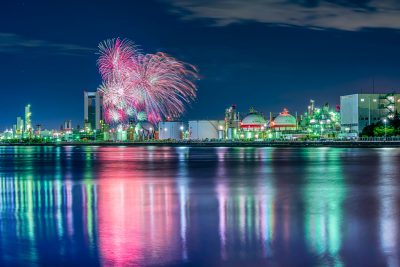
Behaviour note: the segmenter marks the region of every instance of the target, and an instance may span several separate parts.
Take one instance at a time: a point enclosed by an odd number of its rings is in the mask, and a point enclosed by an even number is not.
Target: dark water
[[[317,266],[399,266],[400,246],[400,149],[274,148],[199,148],[113,147],[0,147],[0,266]]]

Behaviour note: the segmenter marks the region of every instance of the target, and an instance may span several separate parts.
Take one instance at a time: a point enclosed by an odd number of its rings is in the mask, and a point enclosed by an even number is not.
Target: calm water
[[[213,148],[127,147],[0,147],[0,266],[245,266],[400,266],[400,149],[276,148]]]

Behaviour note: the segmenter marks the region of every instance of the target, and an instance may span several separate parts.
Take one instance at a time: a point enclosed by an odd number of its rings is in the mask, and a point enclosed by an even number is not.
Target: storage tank
[[[195,121],[189,121],[189,138],[192,140],[218,139],[222,139],[224,128],[225,121],[223,120],[197,120]]]
[[[137,136],[140,140],[147,139],[151,139],[154,137],[154,133],[155,131],[154,127],[150,122],[146,121],[141,121],[137,123],[135,127],[135,132]]]
[[[228,128],[227,130],[226,139],[231,140],[236,139],[237,137],[237,128]]]
[[[288,110],[285,108],[274,120],[271,124],[271,129],[272,127],[275,131],[279,131],[296,130],[297,128],[297,122],[295,117],[289,114]]]
[[[159,139],[162,140],[170,139],[175,140],[181,140],[183,136],[183,131],[186,130],[184,126],[183,122],[177,122],[167,121],[165,122],[159,122]]]

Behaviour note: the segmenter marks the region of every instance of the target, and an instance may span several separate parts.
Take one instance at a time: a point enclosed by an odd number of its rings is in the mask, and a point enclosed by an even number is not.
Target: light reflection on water
[[[292,149],[255,148],[83,147],[0,147],[0,265],[99,266],[261,266],[267,264],[278,266],[399,266],[399,207],[400,202],[399,173],[400,150],[392,149],[340,149],[336,148]]]

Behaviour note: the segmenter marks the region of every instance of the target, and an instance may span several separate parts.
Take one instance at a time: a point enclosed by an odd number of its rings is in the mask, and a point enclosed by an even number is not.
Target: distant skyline
[[[178,0],[120,1],[9,1],[2,5],[2,15],[0,19],[0,70],[2,81],[0,88],[2,95],[0,99],[0,131],[15,124],[17,115],[23,117],[25,104],[31,104],[33,125],[40,124],[47,128],[58,128],[66,120],[72,119],[74,126],[83,124],[83,90],[95,91],[101,81],[96,64],[98,43],[106,39],[118,37],[131,39],[145,52],[152,53],[162,51],[198,67],[201,79],[198,83],[198,98],[192,106],[188,107],[183,119],[222,118],[226,107],[236,103],[240,112],[245,113],[251,107],[266,114],[271,111],[279,113],[285,106],[292,113],[305,111],[310,99],[315,99],[317,106],[328,102],[333,106],[339,103],[339,95],[361,92],[372,92],[372,80],[375,79],[375,92],[400,91],[400,4],[396,1],[320,1],[316,0],[302,1]]]

